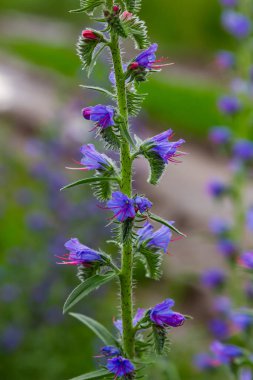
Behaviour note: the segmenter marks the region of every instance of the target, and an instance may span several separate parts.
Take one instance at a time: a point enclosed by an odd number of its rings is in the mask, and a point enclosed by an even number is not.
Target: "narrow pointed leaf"
[[[89,78],[96,64],[97,59],[100,54],[106,46],[104,43],[101,48],[97,51],[92,59],[88,69],[88,73],[87,74],[88,78]]]
[[[111,98],[115,99],[115,95],[111,92],[103,88],[94,86],[84,85],[80,85],[80,87],[87,89],[88,89],[100,92],[105,94]]]
[[[116,181],[118,181],[118,178],[116,177],[93,177],[91,178],[87,178],[80,180],[77,181],[65,186],[59,190],[62,190],[60,191],[70,188],[84,184],[94,183],[99,182]]]
[[[119,126],[120,130],[122,134],[122,137],[124,137],[132,147],[135,147],[135,145],[130,134],[128,129],[127,128],[125,123],[120,123]]]
[[[79,376],[71,379],[69,380],[83,380],[98,379],[110,376],[111,378],[111,374],[108,373],[108,370],[104,369],[102,369],[82,375]]]
[[[65,313],[76,304],[93,291],[97,289],[108,282],[112,280],[116,275],[115,273],[109,273],[111,274],[103,275],[104,276],[99,275],[95,275],[87,279],[74,289],[69,296],[66,301],[63,308],[63,313]]]
[[[150,213],[149,212],[149,217],[153,220],[162,224],[168,227],[173,231],[178,234],[184,237],[188,237],[185,234],[180,231],[175,227],[171,224],[162,218],[154,214]]]
[[[70,313],[70,315],[77,319],[84,324],[93,331],[102,342],[106,345],[112,345],[117,346],[118,344],[117,340],[114,337],[105,327],[98,322],[93,319],[81,314],[74,313]]]

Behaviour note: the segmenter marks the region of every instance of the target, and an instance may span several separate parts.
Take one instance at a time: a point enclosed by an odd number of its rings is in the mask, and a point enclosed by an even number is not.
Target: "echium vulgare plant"
[[[252,22],[253,10],[252,0],[220,0],[223,7],[222,18],[222,25],[238,42],[236,52],[223,51],[218,54],[216,60],[218,66],[224,74],[226,73],[231,82],[231,93],[220,98],[218,102],[219,109],[226,117],[229,126],[223,126],[213,127],[210,131],[210,139],[229,160],[230,180],[226,183],[219,180],[212,181],[208,186],[209,194],[218,201],[230,202],[232,211],[232,220],[228,222],[220,218],[211,221],[210,228],[217,241],[217,249],[227,262],[227,274],[220,268],[212,268],[203,273],[202,284],[213,292],[213,316],[209,327],[216,340],[211,345],[211,353],[200,354],[196,358],[196,363],[199,368],[210,371],[219,370],[227,371],[226,378],[245,380],[253,379],[253,347],[252,343],[253,325],[253,284],[252,280],[253,260],[253,248],[250,234],[253,230],[253,221],[252,194],[247,195],[247,187],[252,176],[253,158],[253,144],[252,140],[253,120],[253,26]]]
[[[106,48],[112,63],[112,70],[110,75],[111,91],[99,87],[83,86],[90,90],[98,91],[106,95],[114,105],[104,105],[86,106],[82,111],[83,118],[93,123],[96,136],[104,142],[107,149],[119,152],[119,162],[117,163],[103,153],[98,152],[93,144],[83,145],[81,149],[82,158],[77,169],[85,171],[95,171],[93,177],[85,178],[64,187],[64,189],[84,184],[91,184],[95,195],[101,203],[100,208],[108,210],[112,213],[110,224],[114,226],[112,241],[119,248],[120,258],[114,261],[111,256],[101,251],[87,247],[75,237],[65,243],[66,254],[60,257],[61,264],[78,266],[78,277],[81,282],[68,297],[64,306],[64,313],[94,290],[111,281],[118,281],[120,290],[120,319],[114,321],[116,336],[112,335],[104,326],[90,318],[80,314],[71,314],[91,329],[104,342],[98,355],[100,367],[97,371],[83,375],[77,379],[117,378],[132,379],[142,376],[140,372],[145,367],[144,363],[154,359],[154,351],[161,355],[166,348],[169,330],[182,325],[188,317],[173,310],[174,301],[169,298],[151,308],[134,310],[133,301],[133,268],[138,261],[144,265],[147,276],[156,280],[160,278],[162,260],[174,233],[183,235],[174,225],[151,212],[152,202],[142,195],[134,193],[132,188],[133,176],[132,166],[135,159],[143,155],[150,164],[150,183],[156,186],[168,163],[177,161],[177,157],[184,154],[179,150],[185,140],[172,141],[173,131],[169,130],[143,141],[129,131],[129,116],[135,117],[140,110],[144,95],[137,92],[138,87],[151,73],[160,71],[162,67],[169,64],[163,64],[161,59],[156,59],[157,43],[150,44],[145,23],[137,17],[141,6],[141,0],[81,0],[81,8],[73,12],[84,12],[101,25],[100,30],[90,29],[83,30],[77,45],[77,50],[84,69],[90,74],[101,51]],[[134,40],[136,49],[143,50],[124,65],[122,58],[121,40],[128,37]],[[151,222],[160,223],[160,228],[156,230]]]

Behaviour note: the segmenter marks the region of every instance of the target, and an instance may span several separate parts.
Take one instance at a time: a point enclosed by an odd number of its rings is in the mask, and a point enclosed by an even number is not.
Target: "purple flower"
[[[228,7],[233,7],[237,5],[238,0],[220,0],[221,5]]]
[[[213,234],[218,236],[226,234],[229,232],[230,228],[227,222],[221,219],[217,218],[214,218],[210,220],[209,224],[209,228],[210,230]]]
[[[250,368],[242,368],[239,375],[239,380],[252,380],[253,376],[252,378],[252,372]]]
[[[253,285],[252,281],[247,281],[249,282],[246,282],[244,290],[245,294],[248,299],[248,300],[252,302],[253,300]]]
[[[220,314],[227,315],[230,313],[231,309],[231,302],[229,298],[224,296],[219,296],[221,297],[217,297],[214,299],[213,306],[214,311]]]
[[[153,204],[147,198],[139,196],[136,196],[134,199],[134,205],[137,213],[138,210],[141,214],[148,211],[152,206]]]
[[[115,112],[114,108],[110,106],[101,105],[97,105],[93,107],[87,107],[82,110],[83,116],[86,120],[90,120],[96,123],[96,126],[101,128],[104,129],[111,126],[115,125],[114,118]]]
[[[240,13],[236,12],[232,10],[228,10],[223,13],[222,18],[222,23],[225,30],[238,39],[247,38],[251,30],[251,23],[249,19],[244,15]]]
[[[14,284],[10,284],[6,283],[0,289],[0,299],[5,302],[8,303],[10,303],[16,300],[20,294],[20,289],[21,288]]]
[[[252,316],[251,316],[242,311],[243,310],[241,311],[232,312],[230,315],[230,320],[232,323],[234,329],[236,330],[243,331],[249,328],[252,324],[253,320]]]
[[[89,266],[94,263],[97,262],[101,262],[102,258],[99,252],[93,250],[86,246],[80,243],[78,239],[77,238],[73,238],[71,239],[65,243],[65,247],[69,252],[69,253],[59,258],[63,260],[60,264],[73,265],[78,265]]]
[[[112,211],[113,211],[114,215],[114,216],[118,221],[123,222],[129,218],[133,219],[134,218],[136,214],[134,204],[134,200],[127,197],[126,195],[119,191],[117,191],[112,194],[112,199],[107,202],[107,208]]]
[[[144,68],[150,70],[162,67],[160,65],[156,65],[156,54],[155,54],[158,48],[158,44],[154,43],[149,48],[138,55],[130,65],[130,69],[134,69],[138,67]]]
[[[152,308],[150,312],[150,318],[152,322],[158,326],[165,327],[169,326],[172,327],[178,327],[183,325],[185,321],[185,317],[181,314],[177,312],[172,311],[172,307],[174,306],[174,301],[171,299],[167,299],[153,308]]]
[[[248,140],[240,139],[242,140],[237,140],[234,145],[233,150],[234,156],[239,159],[246,160],[244,161],[252,160],[253,158],[253,142],[252,142]]]
[[[215,367],[215,362],[212,356],[208,353],[198,353],[194,358],[194,365],[200,370],[209,370]]]
[[[227,321],[225,321],[219,318],[214,318],[216,319],[212,319],[209,325],[210,330],[214,337],[218,338],[219,339],[225,339],[229,337],[229,332],[230,334],[229,327]]]
[[[126,359],[121,356],[119,356],[108,360],[106,367],[111,373],[115,374],[115,379],[118,377],[123,377],[133,372],[134,372],[135,369],[133,364],[132,364],[130,360]]]
[[[247,226],[250,231],[253,231],[253,206],[251,206],[248,210],[246,216],[246,222]]]
[[[84,170],[102,170],[107,168],[111,166],[109,159],[106,155],[102,154],[97,151],[96,150],[93,144],[89,144],[87,145],[83,145],[80,150],[84,157],[82,158],[80,163],[85,166]]]
[[[201,283],[206,287],[210,289],[213,289],[221,287],[224,283],[226,278],[224,271],[221,269],[213,268],[215,269],[209,269],[205,271],[202,275],[201,279]]]
[[[140,308],[138,308],[136,313],[133,319],[133,326],[135,327],[139,321],[143,318],[146,312],[146,309]],[[123,326],[122,321],[123,320],[119,319],[115,321],[114,320],[114,325],[121,334],[122,334],[123,330]]]
[[[233,256],[237,253],[238,249],[235,242],[228,238],[223,238],[218,241],[217,247],[221,254],[225,256],[225,257],[229,257]]]
[[[214,180],[208,184],[208,192],[211,196],[215,198],[219,198],[226,194],[228,190],[228,186],[221,182],[217,180]]]
[[[218,67],[224,70],[224,69],[228,69],[234,66],[235,60],[233,53],[232,53],[228,51],[222,51],[218,53],[215,60]]]
[[[222,364],[228,364],[238,357],[242,356],[243,352],[241,348],[237,346],[228,344],[223,344],[219,341],[215,341],[211,344],[210,348],[213,353],[218,361]]]
[[[120,354],[120,350],[117,348],[113,346],[105,346],[101,348],[101,351],[100,349],[102,355],[109,358],[109,357],[113,357],[121,355]]]
[[[144,243],[149,247],[153,247],[163,251],[165,253],[167,252],[169,244],[171,241],[172,233],[169,227],[163,226],[155,232],[153,232],[154,228],[149,222],[146,222],[142,228],[138,230],[139,240],[139,242]]]
[[[183,152],[177,153],[177,149],[184,143],[185,143],[185,140],[181,139],[175,142],[170,142],[170,137],[171,139],[173,135],[173,131],[170,129],[166,131],[149,139],[145,141],[144,145],[147,149],[147,151],[151,151],[155,152],[158,156],[160,156],[165,163],[168,163],[168,161],[175,162],[175,157],[183,156]]]
[[[224,114],[233,115],[239,112],[241,108],[241,104],[237,97],[233,96],[224,96],[220,98],[218,104],[220,111],[224,113]]]
[[[1,342],[6,351],[12,351],[16,349],[22,343],[24,336],[24,331],[20,328],[16,326],[12,325],[10,325],[3,331],[1,339]]]
[[[209,136],[210,141],[216,145],[225,144],[229,142],[231,138],[231,132],[229,128],[224,126],[218,126],[210,129]]]
[[[238,260],[240,265],[246,269],[251,270],[253,269],[253,251],[249,251],[241,254]]]

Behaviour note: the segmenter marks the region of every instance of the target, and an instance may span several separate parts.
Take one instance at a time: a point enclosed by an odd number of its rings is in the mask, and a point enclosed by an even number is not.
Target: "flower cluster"
[[[174,223],[161,218],[150,211],[153,205],[148,198],[133,191],[133,161],[141,155],[149,161],[151,173],[150,182],[156,185],[166,167],[171,162],[178,162],[177,158],[185,154],[180,149],[185,140],[171,141],[174,132],[170,129],[144,141],[137,136],[132,138],[127,115],[135,116],[140,107],[144,95],[137,92],[137,82],[145,81],[150,74],[161,70],[166,64],[155,57],[158,47],[156,43],[149,45],[145,23],[137,15],[142,1],[121,1],[119,5],[102,0],[81,0],[81,7],[77,12],[95,13],[98,7],[102,7],[103,18],[96,19],[105,26],[99,31],[87,28],[83,30],[78,41],[77,50],[84,69],[91,73],[101,52],[106,47],[113,65],[109,78],[111,91],[99,87],[83,86],[109,96],[114,105],[102,104],[83,107],[82,114],[84,119],[93,123],[96,137],[100,138],[105,144],[106,148],[116,150],[121,158],[117,162],[95,148],[94,144],[86,144],[81,147],[81,159],[77,168],[68,168],[87,172],[94,171],[92,177],[83,178],[64,187],[64,189],[90,183],[100,208],[108,210],[113,214],[109,225],[113,225],[113,243],[120,248],[120,258],[115,259],[110,255],[99,250],[97,251],[84,245],[75,237],[65,243],[67,252],[60,257],[60,264],[78,266],[78,277],[81,282],[71,293],[64,304],[64,313],[86,296],[108,282],[116,280],[120,288],[120,318],[113,321],[118,334],[111,334],[104,326],[88,317],[78,314],[72,314],[91,329],[106,345],[101,348],[99,359],[106,362],[98,371],[85,375],[85,378],[94,378],[111,377],[131,380],[140,377],[139,371],[144,368],[141,364],[146,357],[153,354],[153,346],[159,355],[165,352],[169,330],[183,325],[188,317],[173,310],[174,301],[170,298],[151,308],[138,308],[134,316],[133,296],[134,268],[138,261],[143,265],[146,276],[158,281],[161,276],[161,264],[172,238],[172,232],[185,236],[175,227]],[[128,62],[122,62],[121,40],[128,37],[132,38],[141,52]],[[150,221],[161,224],[156,231]],[[142,349],[137,348],[142,343]]]
[[[211,220],[210,229],[217,241],[217,249],[223,256],[228,267],[226,273],[221,269],[208,269],[201,277],[201,282],[213,295],[213,312],[209,322],[209,329],[214,338],[219,340],[212,343],[210,347],[211,352],[198,355],[195,360],[196,366],[202,370],[217,369],[221,366],[225,366],[240,379],[251,379],[253,375],[252,369],[246,367],[245,363],[252,363],[252,348],[248,343],[247,334],[251,331],[253,324],[252,312],[241,301],[246,298],[249,303],[252,299],[252,281],[247,281],[243,284],[244,279],[237,274],[239,270],[245,269],[244,274],[253,270],[253,253],[251,249],[245,250],[245,238],[247,231],[251,231],[253,218],[252,207],[246,204],[245,195],[245,186],[251,174],[253,159],[253,143],[250,138],[249,128],[251,124],[248,107],[252,100],[251,56],[248,47],[252,37],[252,23],[249,17],[252,6],[248,2],[248,13],[246,4],[241,0],[220,0],[223,7],[222,20],[222,25],[228,33],[240,41],[240,50],[237,54],[223,50],[217,55],[215,60],[218,67],[236,75],[231,84],[231,94],[220,97],[218,101],[218,107],[223,116],[233,125],[233,130],[228,126],[216,126],[211,129],[209,135],[210,141],[224,154],[230,159],[231,180],[226,183],[216,180],[208,184],[208,194],[220,202],[224,199],[229,200],[234,209],[233,220],[229,223],[219,219]],[[228,293],[231,288],[230,294],[222,295],[224,290]],[[234,341],[238,342],[238,346],[233,344]]]

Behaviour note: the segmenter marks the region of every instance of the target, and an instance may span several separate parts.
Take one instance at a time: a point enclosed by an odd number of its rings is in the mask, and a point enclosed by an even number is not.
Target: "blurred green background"
[[[89,188],[82,188],[64,193],[58,192],[61,186],[78,177],[68,173],[64,169],[73,159],[78,159],[78,147],[92,139],[88,125],[81,119],[80,110],[83,106],[104,100],[81,90],[77,85],[86,83],[86,76],[80,69],[80,63],[75,52],[75,44],[80,31],[88,25],[84,15],[69,14],[68,10],[78,7],[77,0],[63,0],[55,2],[48,0],[0,0],[0,110],[1,114],[0,145],[1,149],[0,178],[1,187],[0,204],[1,225],[0,294],[1,306],[0,329],[0,378],[4,380],[45,380],[68,379],[92,369],[95,362],[93,358],[99,350],[99,343],[89,331],[67,316],[62,317],[61,306],[70,290],[77,285],[74,269],[57,266],[55,256],[64,253],[63,243],[72,236],[77,236],[85,244],[112,250],[104,244],[109,235],[109,229],[104,229],[104,213],[99,210]],[[226,78],[217,72],[212,62],[216,50],[234,48],[233,42],[221,29],[219,21],[220,8],[217,0],[182,0],[177,2],[164,0],[149,1],[143,0],[142,16],[148,24],[152,40],[160,43],[160,53],[176,64],[153,78],[143,86],[143,91],[149,92],[143,111],[136,123],[136,128],[145,135],[145,127],[153,133],[171,125],[178,136],[187,138],[194,151],[207,147],[206,134],[211,125],[225,122],[216,109],[216,99],[226,88]],[[179,375],[168,369],[168,362],[160,363],[160,369],[150,370],[150,378],[176,380],[207,379],[209,375],[197,373],[192,364],[192,355],[204,346],[208,339],[200,322],[205,319],[209,309],[204,307],[202,295],[190,270],[184,274],[184,260],[181,256],[181,275],[166,275],[161,284],[157,285],[145,279],[139,267],[136,274],[140,282],[140,289],[137,293],[137,299],[144,307],[169,295],[176,298],[181,310],[194,315],[195,321],[184,327],[182,331],[173,334],[174,346],[169,358],[177,363]],[[117,296],[114,288],[107,287],[99,291],[75,309],[101,320],[111,329],[113,316],[117,316]],[[107,61],[105,56],[98,64],[91,82],[108,85],[107,78],[110,68],[104,68]],[[180,226],[192,227],[192,220],[181,211],[173,213]],[[137,186],[144,192],[143,186],[137,182]],[[199,158],[206,157],[202,151]],[[178,202],[183,201],[178,193]]]

